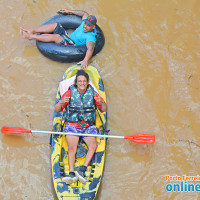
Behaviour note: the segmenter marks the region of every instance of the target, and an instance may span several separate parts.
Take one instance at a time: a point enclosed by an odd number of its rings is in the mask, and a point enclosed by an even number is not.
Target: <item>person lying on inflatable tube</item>
[[[95,28],[97,21],[96,17],[94,15],[90,15],[86,12],[85,11],[75,10],[63,9],[59,11],[60,13],[73,14],[82,17],[82,22],[80,26],[73,32],[68,35],[64,28],[63,28],[61,24],[57,23],[43,25],[39,27],[31,29],[27,29],[22,27],[20,28],[20,32],[23,38],[31,40],[36,40],[44,42],[55,42],[56,44],[65,45],[71,45],[75,43],[77,46],[80,45],[86,45],[87,49],[86,54],[84,59],[77,64],[81,64],[81,67],[83,70],[87,68],[88,62],[90,58],[91,58],[95,47],[96,41],[96,30]],[[40,35],[36,33],[44,33]],[[54,33],[52,34],[47,34],[49,33]]]

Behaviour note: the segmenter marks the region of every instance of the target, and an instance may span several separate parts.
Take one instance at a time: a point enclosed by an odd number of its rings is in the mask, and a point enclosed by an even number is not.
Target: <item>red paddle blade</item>
[[[141,134],[133,134],[135,135],[125,136],[124,138],[137,143],[148,144],[153,144],[155,141],[155,135]]]
[[[4,126],[1,128],[1,132],[3,133],[10,134],[14,134],[27,133],[31,133],[31,130],[25,129],[26,128],[14,127],[8,127]]]

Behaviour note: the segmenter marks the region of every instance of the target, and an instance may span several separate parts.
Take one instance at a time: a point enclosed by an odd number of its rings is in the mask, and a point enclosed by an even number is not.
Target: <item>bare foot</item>
[[[32,38],[30,37],[33,35],[26,30],[22,28],[20,28],[20,33],[23,38],[31,40]]]
[[[21,30],[27,32],[29,34],[35,34],[34,30],[32,29],[28,29],[21,27],[20,28]]]

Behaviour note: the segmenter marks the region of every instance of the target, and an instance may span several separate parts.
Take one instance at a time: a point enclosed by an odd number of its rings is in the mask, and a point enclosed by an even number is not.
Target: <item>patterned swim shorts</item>
[[[80,133],[87,134],[97,134],[97,127],[95,125],[91,125],[91,126],[85,128],[79,129],[74,126],[70,126],[72,125],[65,124],[64,129],[63,127],[64,132]],[[84,140],[87,136],[82,136],[81,138]]]

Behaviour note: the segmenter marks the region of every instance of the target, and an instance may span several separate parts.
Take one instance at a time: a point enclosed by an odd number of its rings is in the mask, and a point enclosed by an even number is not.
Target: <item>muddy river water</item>
[[[41,24],[62,8],[84,10],[97,16],[98,22],[104,33],[106,40],[105,46],[101,52],[90,60],[90,64],[98,69],[102,77],[107,95],[108,109],[108,128],[111,135],[129,135],[137,133],[155,134],[156,138],[155,144],[138,144],[128,141],[113,139],[108,140],[107,145],[105,169],[98,200],[114,200],[119,199],[129,200],[200,199],[199,191],[189,192],[184,191],[174,192],[172,188],[174,184],[190,184],[197,185],[200,181],[185,181],[182,176],[193,176],[198,177],[200,173],[200,70],[200,0],[173,0],[169,1],[159,0],[92,0],[68,0],[15,0],[11,1],[1,0],[0,9],[1,16],[0,25],[0,62],[0,126],[15,126],[39,130],[52,130],[52,124],[54,104],[58,83],[66,69],[75,63],[61,63],[50,60],[42,55],[38,50],[34,41],[28,41],[20,37],[19,27],[23,26],[28,28],[35,27]],[[50,170],[50,155],[49,136],[45,134],[23,134],[16,136],[0,134],[0,200],[53,200]],[[175,177],[181,177],[181,180],[166,180],[166,176]]]

